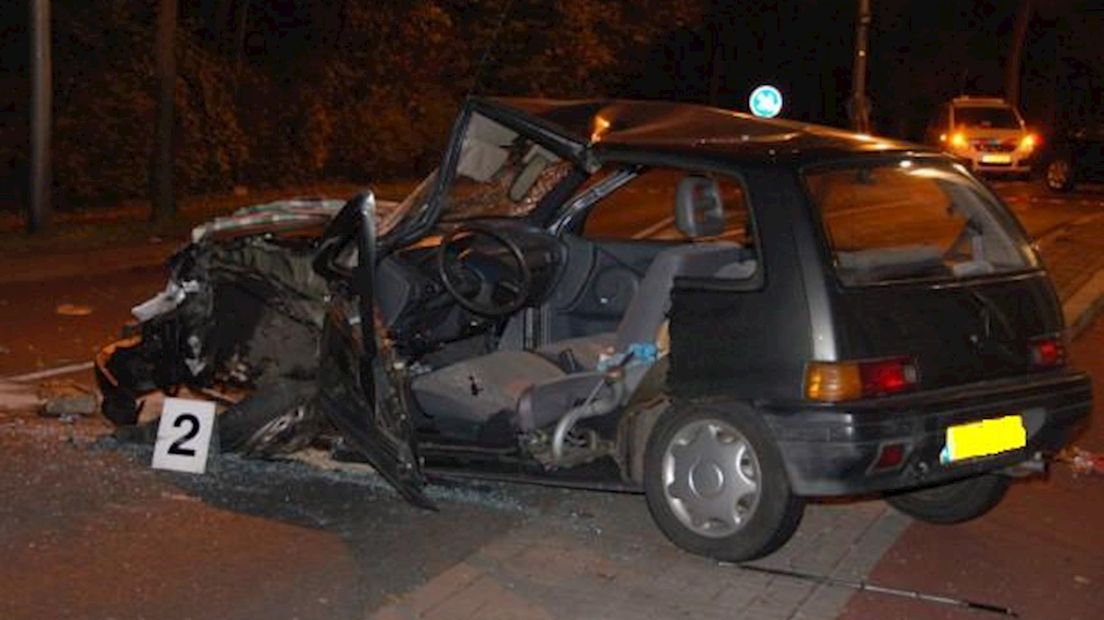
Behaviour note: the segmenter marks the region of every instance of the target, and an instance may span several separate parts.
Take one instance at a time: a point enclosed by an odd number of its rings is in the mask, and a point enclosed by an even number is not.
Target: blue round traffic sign
[[[767,118],[772,118],[778,115],[782,109],[783,99],[781,92],[776,87],[769,85],[761,85],[754,89],[749,98],[749,107],[751,112],[756,116]]]

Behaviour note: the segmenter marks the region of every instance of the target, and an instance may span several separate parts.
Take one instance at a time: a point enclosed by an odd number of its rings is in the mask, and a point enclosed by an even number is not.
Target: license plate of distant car
[[[1007,154],[986,154],[981,157],[982,163],[1003,164],[1007,164],[1011,163],[1011,156]]]
[[[940,458],[941,462],[947,463],[996,454],[1025,447],[1027,438],[1027,434],[1021,415],[1009,415],[1001,417],[988,419],[975,422],[951,426],[946,429],[946,443]]]

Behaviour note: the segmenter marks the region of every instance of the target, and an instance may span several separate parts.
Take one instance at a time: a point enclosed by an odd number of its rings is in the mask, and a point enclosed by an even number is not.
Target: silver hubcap
[[[1062,160],[1056,160],[1047,166],[1047,183],[1052,187],[1059,188],[1065,186],[1069,179],[1070,167],[1066,161]]]
[[[664,494],[669,507],[683,525],[699,535],[710,537],[726,537],[740,530],[753,515],[760,497],[760,468],[757,456],[746,438],[729,423],[715,419],[696,420],[681,428],[670,441],[664,453],[662,470]]]

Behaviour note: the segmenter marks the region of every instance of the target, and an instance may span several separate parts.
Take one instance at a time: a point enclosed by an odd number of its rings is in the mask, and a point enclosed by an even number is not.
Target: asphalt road
[[[614,553],[636,558],[642,548],[661,558],[672,554],[664,540],[646,527],[646,514],[639,498],[505,485],[434,486],[435,497],[447,507],[447,519],[409,507],[374,477],[325,472],[299,463],[257,463],[226,456],[215,474],[198,478],[149,471],[149,452],[104,440],[107,425],[93,418],[70,423],[0,413],[0,558],[0,618],[358,618],[395,600],[396,595],[425,582],[519,524],[556,524],[585,541],[613,540]],[[0,377],[89,359],[97,348],[114,337],[132,305],[159,290],[165,282],[162,268],[146,268],[95,274],[91,264],[90,275],[0,286]],[[1065,196],[1052,196],[1033,184],[1007,183],[998,188],[1030,234],[1036,238],[1104,211],[1104,192],[1087,191]],[[643,523],[633,540],[609,539],[609,526],[622,522]],[[76,316],[57,313],[63,303],[80,309]]]

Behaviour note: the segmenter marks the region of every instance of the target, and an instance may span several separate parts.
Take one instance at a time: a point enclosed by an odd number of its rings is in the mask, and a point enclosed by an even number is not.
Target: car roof
[[[597,156],[646,152],[650,151],[751,162],[782,161],[801,164],[845,158],[863,153],[919,152],[936,153],[931,148],[892,139],[855,133],[840,129],[807,123],[778,119],[767,119],[719,108],[679,102],[608,99],[564,100],[496,97],[476,100],[501,111],[534,120],[544,128],[574,142],[589,146]]]

